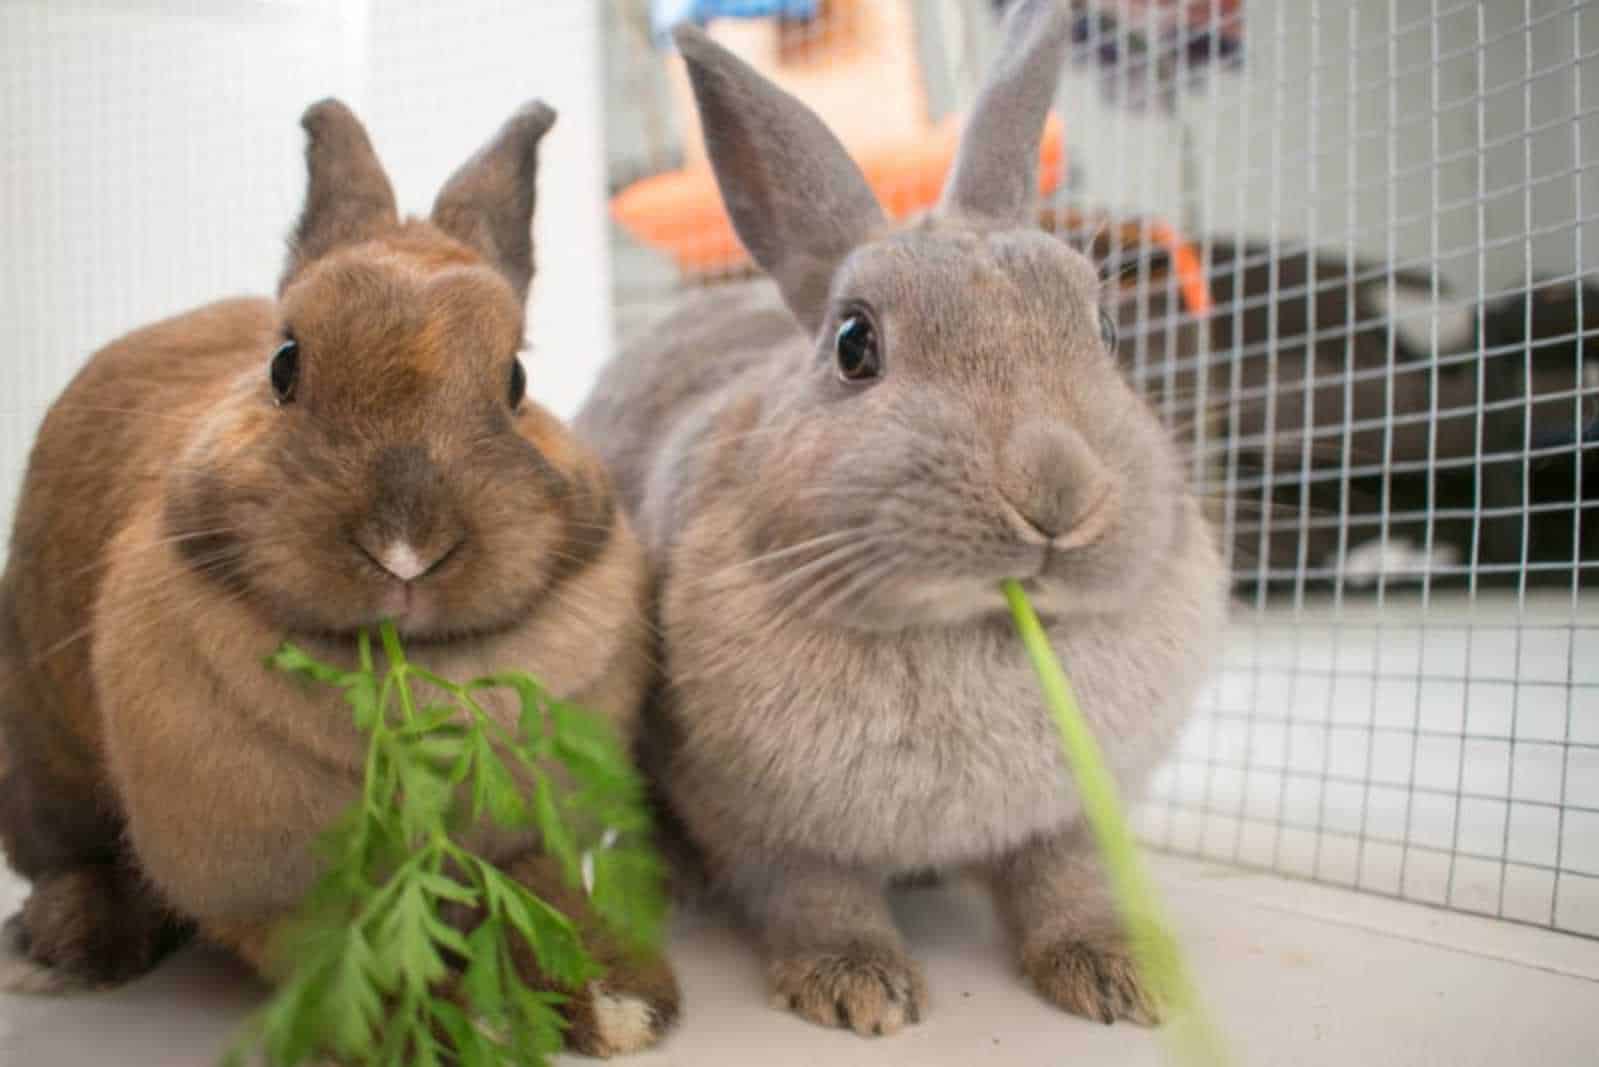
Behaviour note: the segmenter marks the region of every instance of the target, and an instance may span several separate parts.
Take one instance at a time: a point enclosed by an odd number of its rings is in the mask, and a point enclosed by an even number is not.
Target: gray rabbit
[[[1154,1022],[1159,1009],[1137,976],[1102,881],[1050,718],[999,591],[1002,578],[1023,578],[1125,791],[1135,792],[1175,741],[1216,649],[1226,609],[1222,563],[1168,434],[1119,374],[1093,264],[1035,227],[1037,143],[1070,37],[1064,2],[1026,0],[1008,15],[1003,52],[979,97],[938,211],[907,226],[889,225],[862,174],[816,116],[698,31],[679,31],[720,188],[740,238],[775,284],[705,293],[607,368],[576,428],[606,456],[656,567],[665,682],[653,713],[651,771],[714,888],[732,899],[761,938],[776,1003],[822,1024],[885,1035],[921,1018],[927,991],[884,902],[891,881],[928,869],[975,874],[989,883],[1028,977],[1052,1003],[1094,1019]]]

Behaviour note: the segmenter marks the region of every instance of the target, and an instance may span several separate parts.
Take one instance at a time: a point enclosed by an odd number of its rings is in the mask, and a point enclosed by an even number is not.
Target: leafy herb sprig
[[[503,673],[461,684],[443,678],[407,659],[392,623],[379,629],[386,666],[380,675],[368,634],[358,637],[359,669],[342,671],[287,643],[268,659],[269,666],[342,691],[368,741],[360,800],[319,842],[325,870],[281,944],[290,971],[227,1058],[239,1065],[257,1048],[274,1067],[289,1067],[329,1053],[347,1064],[486,1067],[507,1062],[540,1065],[562,1046],[561,994],[528,987],[511,958],[513,938],[524,941],[544,976],[563,988],[578,988],[601,974],[571,919],[463,843],[463,832],[488,820],[505,829],[536,830],[543,850],[557,860],[570,886],[582,886],[612,936],[636,950],[659,944],[665,911],[658,861],[647,845],[648,820],[641,783],[607,722],[553,697],[527,674]],[[489,690],[511,691],[520,705],[516,730],[492,718],[480,699]],[[467,934],[445,917],[467,908],[481,914]],[[444,696],[442,702],[419,704],[413,682]]]

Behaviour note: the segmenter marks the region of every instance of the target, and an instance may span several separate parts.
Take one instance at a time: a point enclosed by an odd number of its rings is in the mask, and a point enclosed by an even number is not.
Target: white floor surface
[[[1162,859],[1156,864],[1206,994],[1235,1046],[1239,1065],[1381,1067],[1388,1065],[1578,1067],[1599,1063],[1599,942],[1360,894],[1185,861]],[[1123,1025],[1108,1027],[1061,1015],[1036,997],[1016,977],[985,902],[962,888],[914,891],[900,900],[901,919],[912,947],[927,969],[933,1003],[927,1021],[898,1036],[870,1040],[815,1027],[768,1007],[759,963],[748,944],[719,921],[695,915],[680,920],[673,943],[686,994],[685,1021],[664,1047],[635,1061],[665,1067],[950,1067],[975,1063],[1137,1067],[1169,1063],[1155,1034]],[[10,1067],[196,1067],[213,1064],[234,1026],[262,994],[240,967],[214,953],[191,948],[122,991],[63,999],[0,997],[0,1063]],[[0,873],[0,908],[9,911],[23,886]]]

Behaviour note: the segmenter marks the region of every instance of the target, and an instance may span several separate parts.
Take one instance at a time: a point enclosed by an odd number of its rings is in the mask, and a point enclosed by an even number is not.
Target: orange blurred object
[[[1204,274],[1199,253],[1191,243],[1183,240],[1174,228],[1164,222],[1157,222],[1151,225],[1151,238],[1166,248],[1171,256],[1173,268],[1178,277],[1183,299],[1189,313],[1200,318],[1208,317],[1212,309],[1211,293]]]
[[[743,266],[748,260],[726,215],[713,174],[705,166],[663,173],[636,182],[614,197],[611,203],[612,216],[631,235],[645,245],[667,252],[686,273],[703,273]],[[952,116],[917,138],[885,144],[856,154],[856,160],[887,214],[894,219],[903,218],[935,206],[959,145],[960,116]],[[1049,115],[1039,151],[1039,194],[1047,196],[1059,186],[1064,170],[1064,126],[1058,115]]]

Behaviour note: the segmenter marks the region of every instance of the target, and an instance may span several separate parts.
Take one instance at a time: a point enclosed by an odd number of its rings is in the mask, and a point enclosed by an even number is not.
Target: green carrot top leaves
[[[408,660],[391,623],[379,631],[386,667],[378,672],[368,634],[360,635],[358,669],[344,672],[286,644],[269,658],[269,666],[343,691],[356,725],[368,738],[360,799],[319,842],[326,869],[279,947],[289,972],[228,1059],[239,1064],[256,1047],[274,1067],[289,1067],[329,1053],[350,1064],[486,1067],[507,1062],[541,1064],[562,1046],[561,995],[526,984],[513,961],[513,946],[522,942],[542,975],[562,988],[577,988],[601,974],[572,919],[462,843],[465,830],[489,822],[506,830],[536,831],[542,850],[558,863],[569,888],[585,893],[612,936],[640,950],[659,944],[666,911],[658,861],[646,842],[649,825],[643,786],[608,722],[556,699],[528,675],[508,673],[461,683],[445,679]],[[494,689],[511,693],[520,708],[514,729],[492,716],[481,698]],[[416,685],[439,702],[418,703]]]

